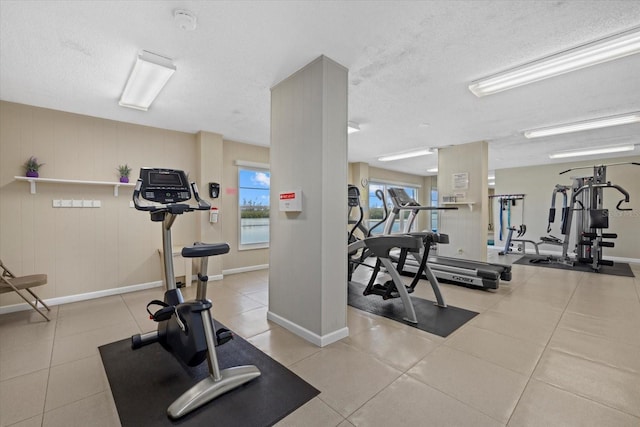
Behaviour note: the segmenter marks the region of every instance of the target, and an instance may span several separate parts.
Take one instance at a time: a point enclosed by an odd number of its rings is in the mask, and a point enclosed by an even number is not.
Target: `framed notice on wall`
[[[452,174],[452,186],[454,190],[467,190],[469,186],[469,175],[468,171],[463,173],[456,173]]]

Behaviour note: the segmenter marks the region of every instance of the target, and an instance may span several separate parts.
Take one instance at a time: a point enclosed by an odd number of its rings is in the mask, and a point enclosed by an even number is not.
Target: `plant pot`
[[[26,177],[37,178],[39,177],[39,173],[36,171],[27,171],[26,173]]]
[[[120,182],[123,183],[127,183],[129,182],[129,178],[125,176],[121,176],[120,178]]]

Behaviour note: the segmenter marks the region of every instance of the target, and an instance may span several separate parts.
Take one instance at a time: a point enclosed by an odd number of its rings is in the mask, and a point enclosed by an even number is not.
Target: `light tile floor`
[[[443,293],[449,304],[477,311],[481,314],[446,339],[348,307],[349,338],[320,349],[266,320],[268,297],[268,274],[267,270],[234,275],[210,284],[209,296],[214,300],[214,316],[320,390],[321,394],[280,422],[279,426],[511,426],[640,426],[640,280],[527,266],[513,265],[513,280],[494,293],[442,284]],[[146,316],[145,303],[162,295],[161,288],[54,307],[48,324],[31,311],[0,315],[0,426],[119,426],[119,422],[97,347],[156,327]],[[433,296],[428,284],[421,284],[414,295],[432,300]],[[185,293],[192,298],[194,289],[190,286]],[[636,276],[640,276],[640,266],[633,266]]]

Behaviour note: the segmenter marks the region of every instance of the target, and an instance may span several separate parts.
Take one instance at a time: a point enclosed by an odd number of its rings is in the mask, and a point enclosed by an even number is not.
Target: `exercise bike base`
[[[170,405],[167,411],[168,416],[172,419],[178,419],[223,394],[261,375],[257,367],[250,365],[227,368],[220,371],[221,377],[217,382],[212,375],[206,377],[184,393]]]
[[[142,334],[136,334],[131,337],[131,346],[133,350],[135,350],[147,345],[158,342],[159,338],[158,331],[153,331]]]

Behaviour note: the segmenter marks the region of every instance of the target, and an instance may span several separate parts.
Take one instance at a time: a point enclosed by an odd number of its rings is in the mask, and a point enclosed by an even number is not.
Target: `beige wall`
[[[15,181],[13,176],[22,176],[24,172],[21,166],[31,154],[47,164],[41,168],[40,177],[77,180],[118,181],[116,166],[126,162],[133,168],[132,181],[136,180],[140,166],[159,166],[181,168],[187,171],[196,170],[195,135],[129,124],[0,101],[0,256],[15,274],[47,273],[49,284],[38,291],[44,299],[85,293],[160,280],[161,272],[157,249],[162,245],[159,224],[150,222],[148,215],[129,207],[133,187],[121,187],[119,197],[114,197],[113,187],[70,184],[38,183],[37,194],[30,194],[28,183]],[[184,217],[175,223],[173,244],[185,244],[197,239],[196,217]],[[101,200],[101,208],[52,208],[53,199]],[[3,294],[0,299],[2,306],[22,301],[10,294]]]
[[[48,285],[38,290],[43,298],[62,297],[152,282],[161,280],[161,265],[157,250],[161,247],[161,234],[158,223],[151,222],[148,215],[129,207],[133,187],[120,187],[118,197],[113,196],[113,187],[75,184],[37,183],[37,194],[29,194],[29,183],[14,180],[14,176],[24,176],[22,165],[32,154],[45,163],[40,172],[40,177],[49,178],[114,182],[118,180],[116,166],[126,162],[132,167],[131,182],[136,182],[139,168],[145,166],[178,168],[190,172],[191,179],[196,179],[201,164],[198,158],[197,135],[129,124],[7,102],[0,102],[0,257],[15,274],[48,273]],[[222,239],[230,243],[232,251],[222,258],[222,271],[268,264],[268,249],[237,251],[238,230],[237,171],[234,160],[241,160],[268,163],[268,148],[223,141],[223,169],[220,198],[211,202],[220,208],[220,222],[214,226],[222,228]],[[202,238],[197,219],[202,213],[183,216],[177,220],[172,230],[174,246],[186,245]],[[52,208],[53,199],[101,200],[101,208]],[[22,302],[16,295],[1,294],[0,305],[9,305]],[[207,182],[199,183],[203,196],[207,193]]]
[[[495,194],[525,193],[524,222],[528,228],[524,238],[536,241],[542,236],[547,236],[548,215],[553,189],[556,184],[571,185],[573,177],[593,175],[592,168],[574,171],[559,176],[559,173],[570,168],[622,162],[640,162],[640,157],[612,158],[604,161],[595,160],[549,165],[496,170],[496,179]],[[609,232],[618,233],[614,248],[604,248],[604,259],[609,256],[636,259],[640,259],[640,196],[640,166],[625,165],[607,167],[607,179],[613,183],[622,186],[630,195],[630,202],[628,206],[635,210],[623,212],[615,210],[616,204],[623,196],[615,190],[605,190],[604,195],[605,208],[610,210]],[[558,194],[556,204],[556,218],[550,234],[562,238],[559,229],[562,197]],[[497,202],[494,198],[494,217],[496,246],[503,246],[504,243],[498,240],[499,214]],[[517,226],[522,222],[519,207],[517,215],[512,217],[512,226]],[[560,247],[545,245],[540,248],[551,251],[561,251]],[[506,240],[506,230],[502,237]],[[570,249],[574,247],[572,242]]]

